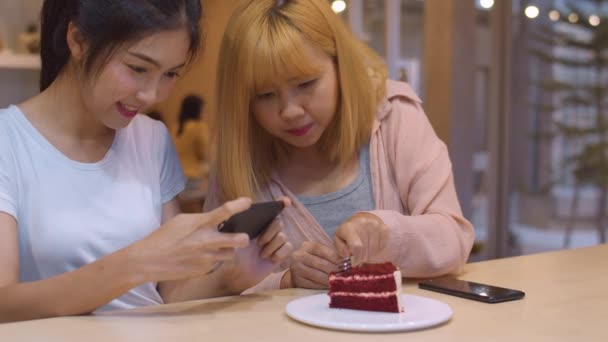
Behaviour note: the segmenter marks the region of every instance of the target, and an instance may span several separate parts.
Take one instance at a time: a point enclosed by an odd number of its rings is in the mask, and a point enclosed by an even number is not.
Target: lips
[[[119,102],[117,104],[117,108],[120,114],[127,118],[132,118],[136,115],[137,115],[139,108],[123,104]]]
[[[288,133],[293,135],[296,136],[301,136],[305,135],[309,132],[313,125],[312,123],[309,124],[295,129],[287,130]]]

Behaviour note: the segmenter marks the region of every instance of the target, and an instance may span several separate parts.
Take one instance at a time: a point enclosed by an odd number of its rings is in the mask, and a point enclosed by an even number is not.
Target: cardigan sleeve
[[[397,97],[391,100],[392,112],[385,119],[383,134],[386,134],[384,142],[400,198],[406,214],[392,210],[375,210],[369,212],[382,219],[390,231],[388,245],[381,258],[392,261],[399,266],[404,277],[429,277],[461,272],[467,260],[474,241],[474,231],[471,223],[464,218],[459,204],[454,183],[451,164],[446,146],[436,135],[421,107],[419,102],[401,97]]]

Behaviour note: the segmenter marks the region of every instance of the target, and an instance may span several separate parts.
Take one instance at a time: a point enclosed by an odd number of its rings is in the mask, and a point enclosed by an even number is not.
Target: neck
[[[82,85],[77,82],[75,77],[66,70],[45,90],[40,94],[25,102],[21,106],[27,117],[38,126],[43,127],[45,131],[50,131],[68,137],[79,140],[92,140],[105,139],[109,136],[113,136],[114,131],[106,126],[98,120],[94,114],[89,111],[83,101],[82,94]]]
[[[335,163],[328,160],[326,156],[319,151],[318,147],[315,144],[314,146],[303,148],[297,148],[293,147],[289,149],[287,158],[285,160],[284,164],[288,165],[308,168],[315,169],[324,169],[330,167],[334,167]]]
[[[351,158],[343,165],[330,161],[316,148],[296,149],[291,149],[288,156],[281,165],[278,170],[278,174],[284,184],[294,193],[299,195],[310,196],[332,193],[346,186],[352,182],[356,176],[357,172],[357,156],[355,155]]]
[[[300,177],[311,177],[316,178],[323,177],[327,177],[332,174],[341,172],[341,170],[351,168],[353,164],[353,160],[356,164],[357,159],[355,155],[348,159],[345,165],[339,165],[338,162],[329,160],[316,146],[305,148],[290,148],[286,157],[282,162],[279,162],[279,173],[282,177],[286,173],[296,173],[300,175]]]

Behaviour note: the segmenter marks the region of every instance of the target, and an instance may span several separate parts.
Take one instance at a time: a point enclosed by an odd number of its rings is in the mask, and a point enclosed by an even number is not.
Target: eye
[[[128,67],[134,71],[134,72],[139,74],[147,72],[147,70],[146,68],[133,65],[128,65]]]
[[[177,78],[181,76],[180,75],[177,71],[170,71],[165,74],[165,76],[171,79]]]
[[[301,88],[308,88],[315,84],[317,80],[318,79],[312,79],[307,81],[306,81],[299,84],[298,86]]]
[[[264,93],[261,93],[256,95],[256,99],[262,100],[266,99],[270,99],[274,97],[275,96],[275,92],[268,92]]]

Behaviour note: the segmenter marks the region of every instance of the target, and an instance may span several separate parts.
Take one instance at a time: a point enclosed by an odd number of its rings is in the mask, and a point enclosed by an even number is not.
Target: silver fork
[[[352,267],[352,262],[351,257],[346,257],[338,262],[337,266],[338,268],[338,272],[345,272],[349,271]]]

